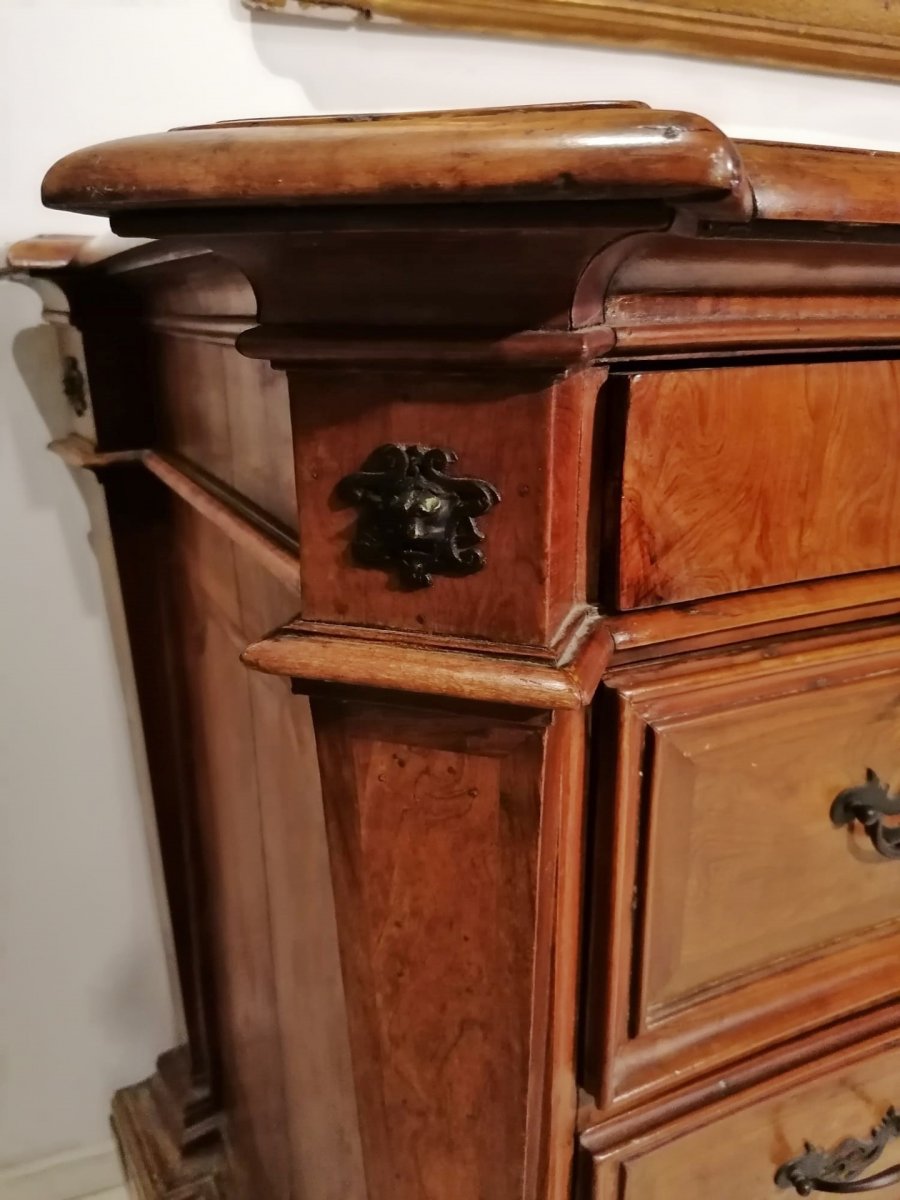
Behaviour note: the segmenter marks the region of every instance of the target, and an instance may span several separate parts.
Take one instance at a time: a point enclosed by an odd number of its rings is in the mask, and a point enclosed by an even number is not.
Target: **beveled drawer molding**
[[[770,1081],[710,1105],[701,1124],[694,1116],[671,1122],[618,1150],[598,1153],[593,1163],[594,1200],[659,1200],[699,1194],[746,1200],[794,1196],[797,1192],[781,1188],[775,1178],[785,1163],[803,1155],[807,1141],[832,1150],[852,1136],[865,1141],[894,1103],[900,1057],[896,1029],[813,1064],[788,1072],[774,1084]],[[896,1143],[886,1146],[877,1167],[890,1169],[900,1160]],[[876,1167],[860,1170],[863,1177],[875,1175]]]
[[[900,990],[900,913],[888,874],[893,866],[876,853],[860,825],[840,830],[831,819],[835,794],[862,778],[870,762],[887,777],[900,776],[900,726],[895,709],[900,690],[900,637],[889,629],[863,637],[849,633],[826,644],[773,643],[758,651],[606,674],[603,709],[617,745],[617,778],[602,781],[596,803],[616,813],[613,843],[603,827],[599,831],[596,911],[613,914],[610,926],[600,915],[595,932],[595,984],[588,991],[588,1088],[602,1106],[666,1087],[669,1079],[703,1073],[774,1042],[892,999]]]
[[[119,1092],[113,1114],[131,1181],[141,1200],[758,1200],[849,1179],[872,1160],[891,1172],[900,998],[896,793],[900,785],[900,237],[900,156],[736,142],[702,117],[628,103],[225,123],[90,147],[62,159],[44,180],[48,205],[108,215],[119,239],[37,238],[11,248],[6,269],[38,290],[65,363],[76,360],[88,406],[52,444],[64,464],[94,471],[104,486],[144,725],[188,1037],[146,1081]]]

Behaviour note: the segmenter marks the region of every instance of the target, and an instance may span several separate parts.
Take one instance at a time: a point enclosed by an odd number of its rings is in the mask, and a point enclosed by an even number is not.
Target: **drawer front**
[[[880,1126],[893,1105],[900,1106],[900,1048],[890,1043],[868,1047],[869,1058],[832,1067],[829,1073],[809,1082],[810,1070],[770,1084],[719,1106],[715,1114],[696,1114],[676,1128],[659,1130],[621,1152],[596,1161],[594,1200],[789,1200],[799,1194],[793,1186],[779,1187],[774,1178],[781,1168],[793,1163],[805,1175],[839,1183],[841,1174],[834,1150],[850,1137],[862,1142],[862,1155],[874,1160],[861,1170],[861,1179],[900,1165],[900,1139],[890,1118],[880,1140],[885,1141],[880,1153],[871,1132]],[[804,1157],[806,1141],[825,1152],[819,1164],[795,1162]],[[891,1200],[900,1194],[900,1183],[869,1194]]]
[[[629,387],[619,528],[618,606],[628,609],[893,566],[900,562],[900,410],[900,362],[783,365],[656,373],[634,376]]]
[[[842,791],[866,786],[868,769],[894,788],[900,787],[900,636],[885,634],[848,644],[839,640],[810,649],[780,646],[699,666],[636,670],[610,679],[618,709],[620,778],[610,806],[616,813],[612,949],[616,976],[611,982],[616,1027],[605,1031],[612,1042],[611,1096],[659,1084],[671,1070],[697,1071],[900,993],[900,859],[889,858],[890,846],[876,846],[858,821],[836,827],[831,817],[831,804]],[[859,796],[865,803],[888,800],[873,781]]]

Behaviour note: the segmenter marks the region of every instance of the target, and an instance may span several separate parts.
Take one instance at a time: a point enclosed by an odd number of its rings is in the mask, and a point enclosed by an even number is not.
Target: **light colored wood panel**
[[[298,525],[288,391],[284,372],[273,368],[268,362],[248,359],[238,353],[231,344],[221,347],[225,370],[225,397],[234,468],[233,486],[295,533]]]
[[[795,1193],[781,1191],[773,1181],[779,1166],[804,1153],[805,1141],[830,1151],[847,1138],[867,1139],[897,1100],[900,1087],[900,1049],[876,1049],[868,1059],[842,1068],[833,1064],[826,1077],[785,1088],[779,1095],[748,1103],[715,1121],[693,1121],[700,1127],[642,1153],[640,1140],[631,1151],[615,1157],[598,1172],[595,1200],[671,1200],[697,1196],[726,1197],[730,1200],[775,1200]],[[900,1140],[891,1142],[878,1162],[863,1173],[866,1177],[900,1163]],[[607,1169],[618,1161],[621,1174]],[[667,1138],[663,1128],[656,1142]],[[893,1188],[882,1193],[890,1197]]]
[[[625,609],[900,565],[900,523],[887,515],[900,511],[900,366],[894,362],[763,366],[646,374],[633,378],[629,398],[622,498],[618,603]]]
[[[876,769],[887,782],[900,781],[900,667],[891,673],[830,688],[814,677],[801,695],[782,695],[657,728],[648,873],[645,1002],[651,1008],[736,976],[748,974],[845,938],[861,937],[887,922],[898,923],[896,863],[881,858],[860,831],[834,830],[829,818],[830,804],[842,789],[864,784],[867,766]]]
[[[589,974],[587,1082],[601,1110],[667,1089],[672,1078],[689,1079],[889,1001],[900,992],[897,950],[900,940],[894,863],[878,855],[861,827],[834,828],[829,809],[840,790],[863,784],[869,766],[896,788],[900,766],[900,641],[890,627],[839,632],[813,639],[611,672],[600,698],[597,753],[617,756],[618,778],[600,782],[599,811],[613,805],[616,820],[599,824],[595,885],[599,924]]]

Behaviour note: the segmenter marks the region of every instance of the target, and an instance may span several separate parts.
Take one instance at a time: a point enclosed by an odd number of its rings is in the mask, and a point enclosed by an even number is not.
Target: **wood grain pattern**
[[[27,272],[67,353],[87,372],[91,419],[54,446],[67,464],[96,471],[106,488],[135,659],[191,1046],[115,1103],[146,1200],[209,1200],[220,1192],[268,1200],[581,1200],[703,1200],[768,1194],[773,1155],[795,1137],[839,1136],[818,1109],[865,1120],[887,1081],[867,1064],[896,1062],[899,935],[892,872],[859,831],[830,828],[831,795],[873,766],[894,785],[900,691],[897,350],[900,346],[899,156],[734,143],[703,118],[627,105],[575,107],[232,123],[92,148],[65,159],[47,178],[52,202],[111,213],[116,229],[161,239],[114,250],[62,237],[13,249],[6,270]],[[387,440],[445,446],[459,453],[458,473],[487,479],[503,498],[482,520],[486,570],[411,593],[348,552],[356,511],[339,504],[335,485]],[[739,0],[715,19],[737,28]],[[573,1164],[577,1128],[587,1157]]]
[[[671,1200],[675,1196],[726,1195],[735,1200],[750,1200],[784,1194],[773,1185],[776,1168],[803,1152],[806,1140],[830,1150],[848,1137],[865,1139],[895,1102],[900,1056],[895,1035],[875,1042],[860,1052],[822,1065],[813,1076],[809,1070],[784,1080],[778,1095],[766,1087],[721,1107],[727,1110],[718,1116],[713,1108],[701,1126],[685,1132],[670,1128],[631,1150],[597,1160],[595,1200]],[[883,1170],[900,1162],[900,1146],[895,1142],[886,1149],[877,1166]],[[877,1168],[871,1168],[863,1174],[872,1176]]]
[[[366,372],[290,370],[303,581],[302,613],[305,619],[481,638],[523,645],[550,646],[586,598],[587,516],[591,466],[590,422],[603,371],[588,370],[560,378],[533,373],[503,373],[502,377],[373,370]],[[389,574],[357,565],[350,546],[359,513],[335,496],[339,480],[362,467],[371,453],[385,443],[407,443],[443,447],[458,453],[453,473],[484,479],[498,490],[502,500],[478,522],[484,534],[485,569],[461,578],[436,576],[428,590],[403,590]],[[556,454],[564,455],[565,466],[554,470]]]
[[[748,638],[761,638],[893,617],[900,613],[900,570],[886,570],[840,578],[757,590],[750,593],[711,598],[677,605],[612,615],[605,623],[616,649],[617,661],[654,656],[667,649],[683,652],[712,648]]]
[[[900,523],[884,518],[900,504],[900,468],[887,448],[900,444],[900,370],[894,362],[783,365],[637,375],[630,384],[623,479],[617,605],[625,609],[900,565]]]
[[[296,531],[297,519],[288,398],[284,377],[266,363],[250,361],[235,352],[233,345],[162,335],[156,342],[156,357],[159,373],[157,449],[174,453],[241,493],[292,531]]]
[[[610,974],[600,965],[606,995],[595,992],[589,1022],[596,1033],[589,1071],[602,1105],[665,1086],[666,1080],[714,1069],[789,1034],[796,1034],[892,998],[900,985],[896,964],[900,937],[887,861],[876,855],[862,832],[836,831],[829,818],[830,803],[841,789],[863,782],[869,756],[890,779],[900,755],[896,710],[900,693],[900,642],[886,630],[866,636],[835,635],[830,644],[768,646],[767,650],[667,668],[645,668],[607,678],[618,699],[618,772],[614,828],[597,834],[616,843],[605,851],[615,863],[608,898],[597,897],[602,911],[614,914],[595,959],[623,964]]]
[[[44,181],[43,198],[47,206],[107,213],[137,207],[216,205],[247,206],[289,203],[422,203],[444,199],[507,200],[666,197],[676,203],[721,202],[722,211],[749,214],[751,199],[732,145],[714,125],[696,115],[616,103],[567,105],[333,118],[313,117],[225,123],[106,143],[68,156],[51,168]]]
[[[530,1048],[530,986],[533,968],[540,796],[539,783],[545,731],[485,726],[482,720],[383,713],[368,706],[313,702],[350,1022],[354,1070],[370,1200],[454,1200],[463,1195],[489,1195],[510,1200],[522,1194]]]

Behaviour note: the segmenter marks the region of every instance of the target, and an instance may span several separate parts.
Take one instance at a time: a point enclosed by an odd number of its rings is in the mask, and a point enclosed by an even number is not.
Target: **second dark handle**
[[[856,820],[862,825],[876,850],[881,856],[891,859],[900,859],[900,827],[892,827],[885,824],[884,817],[900,815],[900,796],[890,796],[888,785],[882,782],[874,771],[867,769],[865,785],[844,790],[835,799],[830,809],[831,820],[836,827],[844,827]]]

